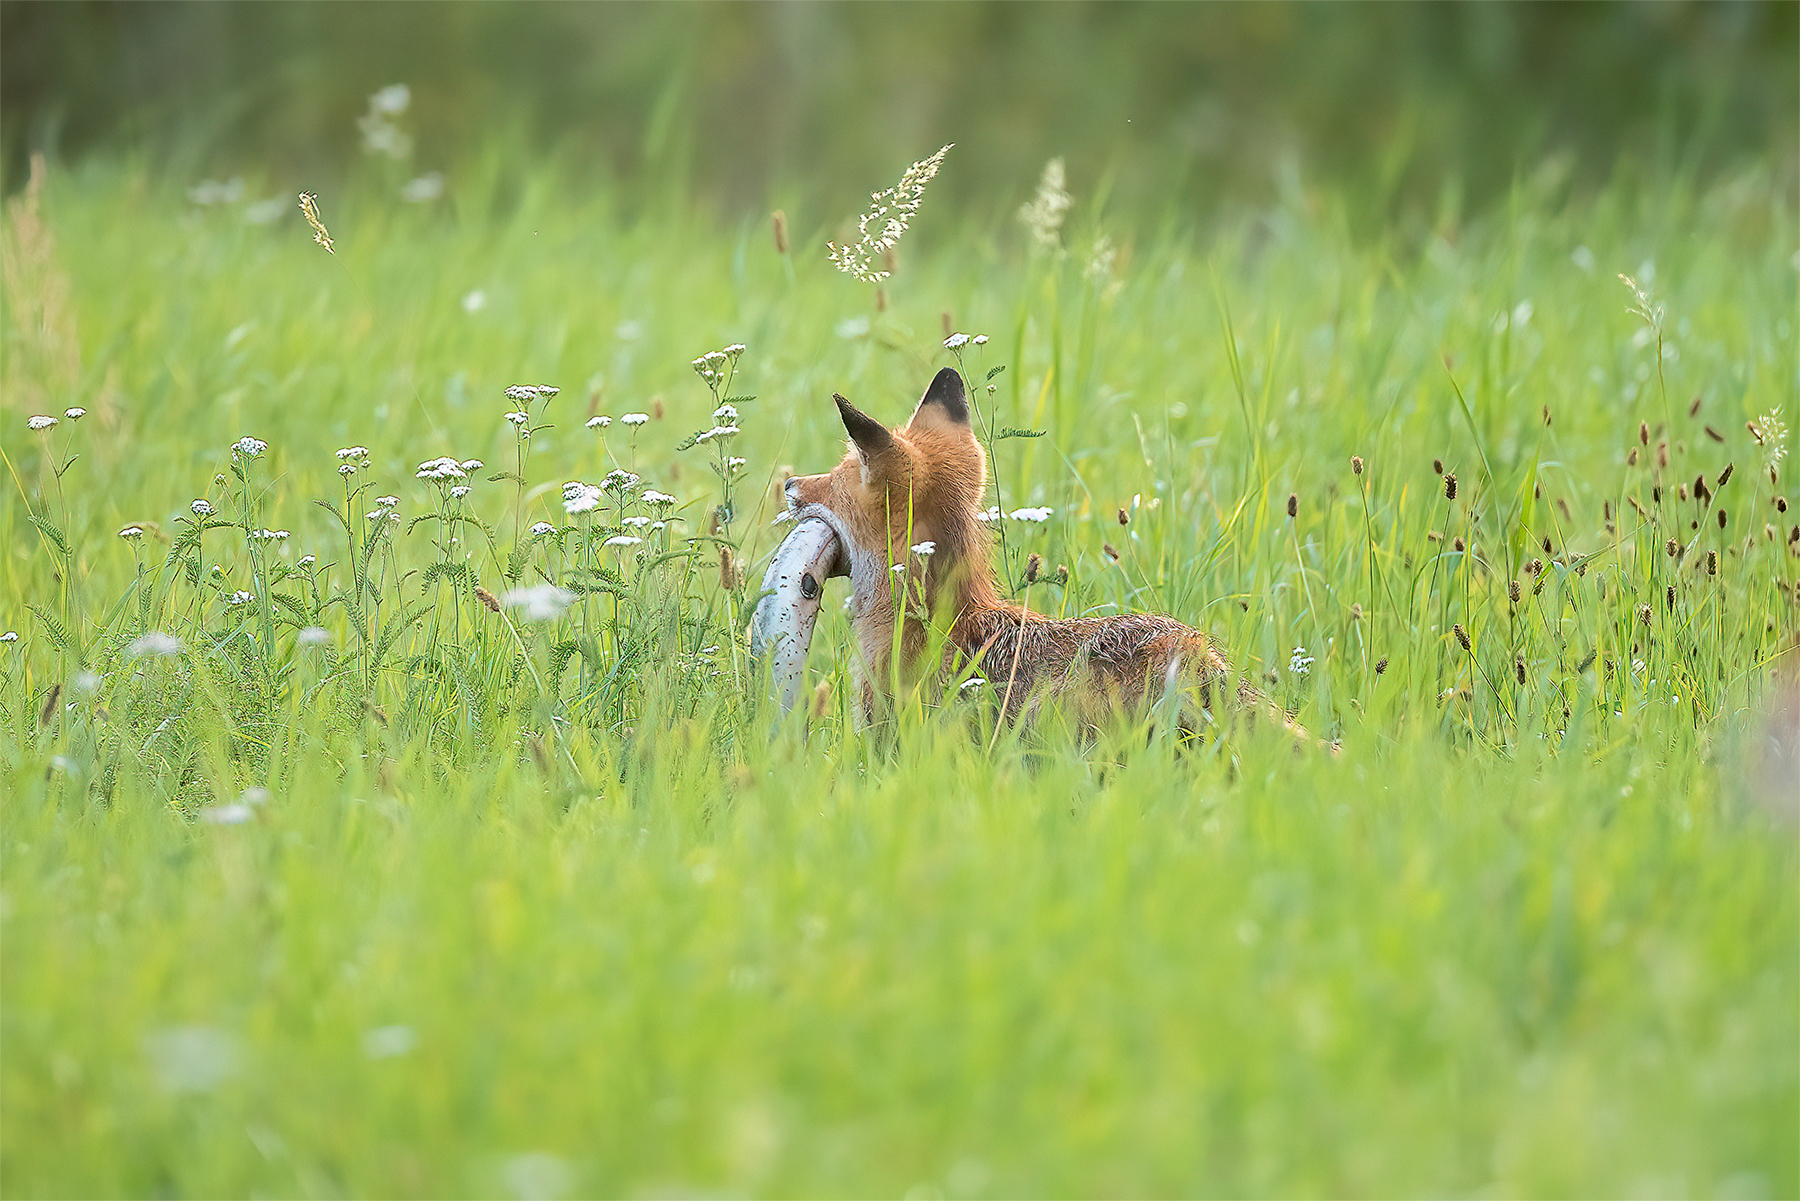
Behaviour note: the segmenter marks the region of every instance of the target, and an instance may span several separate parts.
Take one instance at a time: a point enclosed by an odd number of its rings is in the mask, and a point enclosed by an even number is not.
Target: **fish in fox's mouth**
[[[750,651],[754,659],[769,661],[773,691],[783,716],[794,706],[801,688],[805,663],[823,600],[823,581],[830,576],[844,574],[844,557],[838,535],[824,519],[813,516],[801,518],[772,555],[749,626]]]

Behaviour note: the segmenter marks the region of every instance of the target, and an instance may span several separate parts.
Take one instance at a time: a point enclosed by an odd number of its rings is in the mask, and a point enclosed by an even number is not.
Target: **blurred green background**
[[[1800,106],[1799,6],[1791,3],[1533,4],[570,4],[8,3],[0,4],[0,99],[7,190],[17,189],[32,150],[72,160],[104,150],[128,150],[196,177],[245,174],[282,190],[328,189],[360,151],[350,130],[372,92],[393,82],[410,85],[414,167],[451,173],[498,137],[522,164],[550,157],[642,204],[670,187],[729,211],[779,203],[838,215],[908,162],[953,139],[961,150],[939,190],[1007,213],[1051,156],[1066,155],[1077,189],[1151,216],[1200,216],[1237,198],[1253,203],[1295,169],[1342,184],[1358,201],[1351,218],[1368,226],[1482,207],[1544,159],[1566,162],[1576,187],[1624,172],[1704,178],[1744,159],[1772,160],[1780,185],[1793,191]]]

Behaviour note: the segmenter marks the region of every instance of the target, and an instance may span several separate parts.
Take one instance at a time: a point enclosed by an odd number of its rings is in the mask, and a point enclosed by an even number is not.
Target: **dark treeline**
[[[332,179],[359,153],[354,122],[377,87],[409,84],[416,165],[450,171],[500,138],[524,160],[546,154],[615,183],[672,182],[726,205],[757,205],[776,195],[843,203],[949,139],[962,144],[944,189],[1014,200],[1049,156],[1067,156],[1071,178],[1093,190],[1109,180],[1115,203],[1195,209],[1276,189],[1285,164],[1345,183],[1376,216],[1440,205],[1448,186],[1470,206],[1499,195],[1521,171],[1559,154],[1577,182],[1627,168],[1708,176],[1751,158],[1771,162],[1781,187],[1792,189],[1800,96],[1796,4],[1779,2],[1624,4],[679,4],[447,3],[383,4],[43,2],[0,2],[0,112],[6,188],[17,188],[31,151],[65,159],[128,149],[195,176],[243,171],[277,181]]]

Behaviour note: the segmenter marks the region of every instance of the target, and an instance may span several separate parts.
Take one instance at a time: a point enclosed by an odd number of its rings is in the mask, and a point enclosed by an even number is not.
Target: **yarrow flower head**
[[[619,523],[623,526],[641,530],[651,524],[651,518],[644,515],[635,515],[621,518]]]
[[[672,495],[652,489],[646,489],[641,493],[640,498],[643,503],[653,506],[665,506],[675,504],[677,498]]]
[[[840,270],[863,282],[879,283],[891,273],[875,266],[896,245],[918,211],[926,186],[936,175],[953,142],[928,158],[911,164],[894,188],[872,194],[870,208],[858,218],[858,242],[850,246],[828,243],[830,261]]]
[[[204,498],[194,499],[190,507],[192,513],[201,517],[213,515],[215,511],[214,507]]]
[[[255,593],[246,590],[236,590],[227,599],[227,603],[234,606],[239,606],[253,603],[256,599]]]
[[[180,654],[185,648],[181,640],[171,635],[158,631],[149,631],[131,642],[127,648],[128,655],[133,658],[140,658],[145,656],[166,657]]]
[[[573,516],[592,511],[601,506],[604,497],[603,489],[577,481],[571,481],[563,487],[563,507],[568,515]]]
[[[65,418],[71,421],[78,421],[87,414],[87,409],[80,407],[71,407],[65,410]]]
[[[606,415],[598,415],[589,419],[586,423],[586,428],[593,429],[603,429],[609,427],[612,421],[610,417]]]
[[[121,528],[118,532],[118,536],[124,539],[130,540],[140,538],[144,532],[143,526],[132,524]]]
[[[641,477],[634,473],[620,469],[612,471],[602,480],[601,487],[609,491],[620,493],[626,493],[635,489],[640,482]]]
[[[923,557],[928,557],[934,554],[936,548],[935,541],[931,540],[927,540],[911,546],[910,551]]]
[[[7,644],[19,642],[19,636],[17,632],[9,630],[0,635],[0,643],[5,643]]]
[[[627,426],[638,427],[646,424],[649,420],[648,414],[639,412],[625,414],[619,418],[620,423]]]
[[[943,344],[946,349],[955,350],[960,349],[971,342],[970,336],[961,332],[952,334],[944,340]]]
[[[1307,675],[1315,659],[1306,654],[1304,646],[1296,645],[1291,654],[1289,666],[1290,673],[1301,676]]]
[[[725,403],[714,410],[712,417],[716,424],[736,424],[739,418],[739,412],[733,404]]]
[[[535,536],[544,536],[554,532],[554,528],[549,522],[539,521],[530,528],[530,532]]]
[[[233,444],[231,448],[234,454],[247,459],[256,459],[265,453],[267,449],[267,443],[246,434]]]
[[[415,477],[437,481],[466,478],[466,471],[458,461],[449,456],[421,462]]]
[[[375,503],[379,506],[385,509],[394,509],[399,503],[399,497],[392,495],[379,496],[375,498]]]
[[[339,474],[346,477],[355,473],[358,469],[356,464],[352,463],[343,463],[337,469]]]
[[[627,535],[619,535],[607,538],[602,545],[609,548],[624,548],[639,545],[643,542],[643,538]]]
[[[335,452],[335,457],[341,461],[366,460],[371,456],[368,448],[360,446],[353,446],[340,449]]]
[[[528,621],[548,621],[561,616],[576,598],[576,594],[548,582],[530,587],[510,589],[499,598],[503,605],[520,611],[522,616]]]
[[[505,419],[516,426],[524,426],[529,420],[529,416],[524,412],[509,412],[505,415]]]
[[[55,417],[47,415],[33,415],[27,419],[28,430],[41,431],[49,429],[58,424],[59,420]]]
[[[1052,507],[1044,506],[1042,507],[1026,507],[1014,510],[1007,515],[1010,520],[1040,523],[1047,521],[1054,511]]]
[[[449,495],[454,499],[462,499],[467,497],[472,491],[471,487],[464,485],[461,485],[450,488]]]

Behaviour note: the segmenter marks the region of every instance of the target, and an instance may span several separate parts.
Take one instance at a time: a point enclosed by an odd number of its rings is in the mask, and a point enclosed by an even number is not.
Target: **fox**
[[[878,721],[896,680],[918,681],[935,668],[943,681],[966,676],[985,678],[1008,725],[1031,719],[1046,705],[1054,704],[1088,728],[1098,730],[1114,719],[1144,717],[1163,698],[1178,692],[1188,700],[1178,721],[1189,735],[1202,726],[1266,715],[1297,740],[1309,739],[1304,728],[1247,682],[1232,683],[1233,668],[1209,636],[1169,616],[1140,613],[1062,619],[1041,615],[1003,597],[990,557],[992,534],[981,519],[988,478],[986,453],[973,428],[968,398],[960,372],[947,366],[934,376],[905,426],[889,428],[838,394],[833,397],[848,438],[847,454],[830,472],[791,476],[784,484],[787,513],[797,522],[819,518],[835,533],[840,550],[827,574],[850,578],[850,620],[858,663],[861,716],[868,725]],[[926,662],[935,633],[942,643],[937,663]]]

